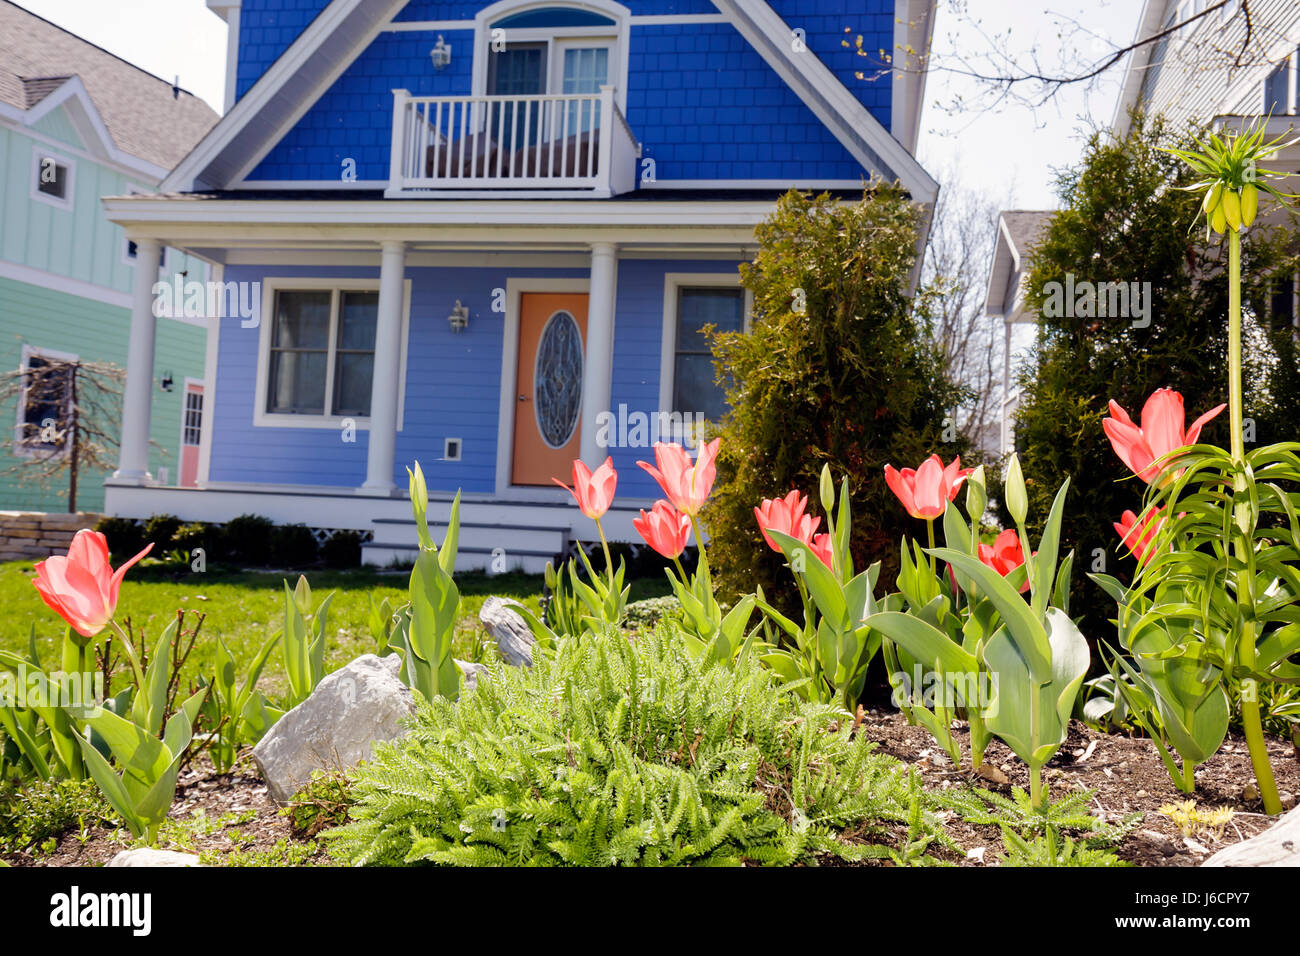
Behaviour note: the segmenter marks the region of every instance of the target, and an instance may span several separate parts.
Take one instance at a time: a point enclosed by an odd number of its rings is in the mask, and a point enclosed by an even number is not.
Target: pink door
[[[204,387],[202,383],[187,382],[185,386],[179,484],[183,487],[195,487],[197,483],[199,457],[203,418],[203,397]]]

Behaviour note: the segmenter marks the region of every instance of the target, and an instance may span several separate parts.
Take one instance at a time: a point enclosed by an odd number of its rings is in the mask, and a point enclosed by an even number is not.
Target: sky
[[[957,96],[970,101],[979,84],[946,68],[956,65],[955,57],[976,57],[990,46],[989,38],[1000,38],[1021,63],[1031,50],[1046,71],[1060,62],[1060,52],[1100,56],[1132,41],[1142,3],[1138,0],[966,0],[939,0],[932,61],[936,68],[928,79],[918,159],[943,182],[990,196],[1007,208],[1056,208],[1053,169],[1076,161],[1088,125],[1110,123],[1123,71],[1116,67],[1092,87],[1068,87],[1049,104],[1033,109],[1019,102],[1007,102],[996,108],[976,107],[957,112],[947,107]],[[199,0],[17,0],[21,5],[169,81],[179,76],[181,86],[222,112],[227,25]],[[966,19],[953,12],[958,5],[968,8]],[[1068,18],[1086,26],[1086,32],[1070,27]]]

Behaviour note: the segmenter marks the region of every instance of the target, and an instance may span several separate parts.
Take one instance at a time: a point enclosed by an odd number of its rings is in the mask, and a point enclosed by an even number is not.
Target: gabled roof
[[[408,0],[333,0],[163,183],[164,192],[224,189],[277,142],[368,45]],[[810,50],[796,54],[790,41],[792,31],[764,0],[711,0],[722,13],[864,167],[878,170],[885,179],[899,179],[917,201],[934,203],[938,185],[903,146]],[[932,7],[934,0],[911,0],[910,8]]]
[[[200,99],[45,20],[7,0],[0,0],[0,104],[11,108],[8,112],[46,111],[69,101],[82,115],[79,126],[107,138],[103,150],[139,159],[157,171],[157,178],[177,164],[217,120],[217,114]]]
[[[1001,212],[998,223],[998,235],[988,283],[985,308],[986,314],[1001,316],[1012,321],[1016,321],[1020,279],[1028,264],[1028,256],[1041,237],[1056,211],[1026,210],[1010,210]]]

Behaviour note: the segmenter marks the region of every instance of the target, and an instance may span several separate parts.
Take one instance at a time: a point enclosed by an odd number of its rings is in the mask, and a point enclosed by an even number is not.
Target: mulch
[[[1044,773],[1053,799],[1079,789],[1091,791],[1093,811],[1113,823],[1136,811],[1145,816],[1116,851],[1122,859],[1138,866],[1176,867],[1200,865],[1215,851],[1260,833],[1274,822],[1245,791],[1254,777],[1245,741],[1232,734],[1218,753],[1197,770],[1195,799],[1200,808],[1230,808],[1234,813],[1220,841],[1204,835],[1187,839],[1170,818],[1157,812],[1161,806],[1190,799],[1174,787],[1150,740],[1100,733],[1075,720],[1063,747]],[[233,854],[272,850],[281,840],[304,847],[311,841],[294,832],[251,765],[224,776],[203,764],[183,772],[171,817],[178,820],[204,815],[209,825],[196,827],[191,847],[161,847],[203,854],[214,863]],[[954,765],[925,729],[908,725],[901,714],[892,710],[864,710],[858,732],[878,744],[879,750],[918,770],[927,788],[946,788],[968,783],[1010,796],[1013,787],[1029,788],[1027,768],[998,740],[990,742],[985,761],[993,780]],[[105,863],[131,843],[124,832],[101,827],[61,836],[54,852],[19,853],[4,858],[12,866],[93,866]],[[998,827],[970,824],[954,814],[946,819],[947,830],[966,855],[938,852],[940,857],[964,866],[994,865],[1003,845]],[[1284,802],[1293,807],[1300,790],[1300,754],[1290,741],[1269,738],[1270,758]],[[317,846],[309,861],[328,866],[329,857]],[[216,823],[230,814],[239,818],[221,826]],[[963,730],[954,734],[966,746]]]

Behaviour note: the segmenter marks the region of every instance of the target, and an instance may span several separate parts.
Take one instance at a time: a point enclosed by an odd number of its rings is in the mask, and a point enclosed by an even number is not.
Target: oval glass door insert
[[[584,358],[581,331],[574,317],[566,311],[558,311],[548,320],[538,341],[534,379],[534,408],[539,433],[550,448],[559,449],[569,444],[578,426],[581,411]]]

